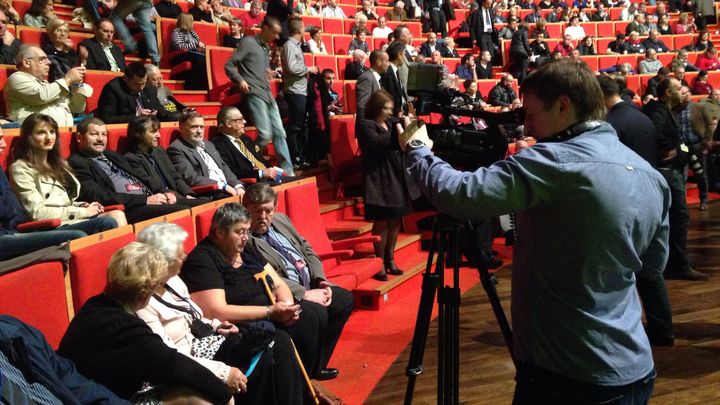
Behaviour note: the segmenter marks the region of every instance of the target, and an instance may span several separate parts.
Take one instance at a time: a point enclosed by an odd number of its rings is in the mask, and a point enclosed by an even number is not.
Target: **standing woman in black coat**
[[[408,195],[404,179],[402,157],[395,128],[399,120],[392,118],[394,103],[390,94],[382,90],[371,95],[365,110],[365,119],[359,120],[356,134],[363,157],[364,180],[365,186],[364,198],[365,204],[365,219],[373,221],[372,234],[380,236],[380,241],[374,244],[376,256],[384,258],[384,269],[373,277],[381,281],[387,280],[387,274],[396,275],[404,274],[394,263],[394,253],[400,228],[401,218],[410,212]]]
[[[528,27],[529,23],[527,21],[523,21],[517,30],[513,34],[510,47],[510,56],[512,61],[511,72],[518,80],[521,85],[527,75],[529,64],[529,58],[532,53],[528,40]]]

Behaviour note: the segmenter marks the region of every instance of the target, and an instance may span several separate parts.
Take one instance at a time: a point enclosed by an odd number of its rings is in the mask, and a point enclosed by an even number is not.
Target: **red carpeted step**
[[[163,83],[165,87],[166,87],[173,92],[177,91],[178,90],[183,90],[184,88],[185,81],[181,80],[179,80],[163,79]]]
[[[209,101],[208,92],[203,90],[174,90],[173,94],[177,100],[184,104],[201,102],[205,102]]]
[[[206,116],[210,116],[215,117],[219,111],[221,107],[221,103],[217,102],[191,102],[186,104],[187,106],[195,108],[201,115]]]

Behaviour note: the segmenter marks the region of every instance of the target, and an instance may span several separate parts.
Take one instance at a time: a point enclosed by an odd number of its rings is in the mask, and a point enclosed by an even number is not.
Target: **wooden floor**
[[[673,309],[676,343],[673,348],[653,348],[658,377],[651,403],[680,405],[691,404],[720,404],[720,202],[716,202],[704,213],[691,206],[691,223],[689,235],[689,250],[691,261],[698,270],[712,274],[713,279],[707,282],[668,281],[667,284]],[[461,376],[460,396],[462,404],[511,404],[514,387],[514,369],[482,287],[478,285],[463,295],[461,314],[460,372]],[[407,379],[404,374],[409,355],[409,345],[377,385],[366,404],[399,404],[403,401]],[[418,378],[415,391],[414,404],[435,404],[436,398],[437,322],[432,322],[425,355],[425,373]],[[499,272],[499,295],[508,314],[510,287],[508,268]]]

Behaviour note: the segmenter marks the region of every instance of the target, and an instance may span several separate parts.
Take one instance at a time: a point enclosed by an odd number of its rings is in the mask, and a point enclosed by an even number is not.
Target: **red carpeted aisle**
[[[411,343],[420,297],[422,276],[419,275],[390,291],[388,300],[379,311],[355,311],[346,325],[329,366],[340,368],[340,374],[337,379],[323,383],[350,405],[362,404],[399,354]],[[463,267],[460,271],[460,285],[462,294],[479,282],[478,271]],[[452,271],[446,274],[446,284],[452,281]],[[436,317],[437,307],[435,307],[433,317]]]

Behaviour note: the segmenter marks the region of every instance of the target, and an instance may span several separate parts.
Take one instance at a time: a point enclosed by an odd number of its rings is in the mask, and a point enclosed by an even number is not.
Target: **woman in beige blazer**
[[[104,207],[97,202],[82,202],[76,201],[80,191],[80,185],[65,160],[61,157],[58,139],[58,125],[52,117],[42,114],[32,114],[26,118],[22,125],[19,138],[14,144],[11,152],[12,160],[10,167],[11,184],[18,199],[32,220],[60,219],[62,229],[77,229],[91,234],[126,225],[127,221],[122,211],[104,212]]]

